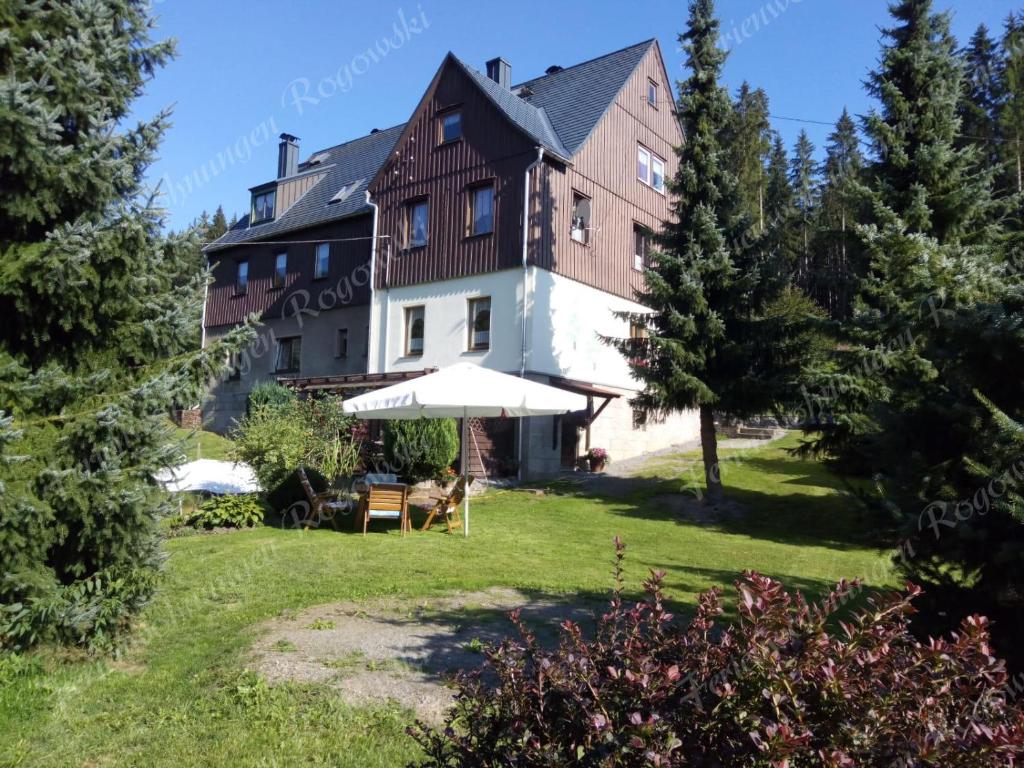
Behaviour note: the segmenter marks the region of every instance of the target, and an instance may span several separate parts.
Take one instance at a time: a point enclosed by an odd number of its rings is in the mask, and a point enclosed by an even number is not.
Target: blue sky
[[[303,159],[311,152],[406,120],[448,49],[483,70],[485,60],[500,55],[512,63],[514,82],[541,74],[549,64],[570,65],[651,37],[659,38],[671,78],[686,76],[675,36],[685,25],[686,3],[682,0],[648,0],[630,3],[608,0],[517,0],[513,2],[416,0],[366,2],[295,0],[287,4],[265,0],[155,0],[159,37],[176,37],[180,56],[158,74],[135,105],[135,118],[148,118],[164,107],[173,106],[172,124],[148,180],[162,183],[171,227],[182,228],[202,212],[222,204],[228,215],[248,210],[248,188],[275,176],[277,135],[284,131],[300,136]],[[861,84],[878,57],[879,27],[888,23],[887,0],[718,0],[718,10],[730,55],[724,77],[732,91],[745,79],[768,92],[773,115],[834,122],[845,106],[862,115],[872,106]],[[963,42],[982,21],[997,30],[1010,10],[1024,9],[1024,0],[936,0],[936,6],[953,10],[955,35]],[[772,122],[790,147],[802,127],[821,150],[830,128],[776,119]]]

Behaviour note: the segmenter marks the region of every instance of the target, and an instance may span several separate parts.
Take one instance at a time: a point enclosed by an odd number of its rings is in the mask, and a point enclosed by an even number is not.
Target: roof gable
[[[654,38],[517,85],[511,91],[515,94],[524,94],[519,100],[543,110],[555,131],[570,154],[575,155],[591,135],[594,129],[613,104],[624,86],[649,50],[656,44]]]

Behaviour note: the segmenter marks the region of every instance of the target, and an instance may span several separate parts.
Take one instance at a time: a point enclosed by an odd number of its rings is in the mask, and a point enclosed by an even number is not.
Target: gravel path
[[[449,681],[455,671],[476,669],[483,663],[482,647],[515,632],[506,616],[513,608],[521,608],[524,621],[544,643],[555,643],[558,624],[567,618],[589,624],[607,605],[603,602],[584,603],[574,596],[528,594],[511,589],[496,588],[484,591],[413,600],[392,599],[318,606],[292,616],[267,622],[261,627],[265,632],[252,650],[249,666],[272,684],[289,681],[331,684],[352,705],[374,705],[390,700],[414,711],[419,718],[435,723],[441,722],[454,694]]]

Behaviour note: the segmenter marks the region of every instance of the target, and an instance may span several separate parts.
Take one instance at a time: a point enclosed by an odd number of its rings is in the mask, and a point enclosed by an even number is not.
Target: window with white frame
[[[410,356],[422,356],[424,348],[424,332],[425,310],[423,306],[405,308],[405,355]]]
[[[468,348],[472,350],[482,350],[489,349],[490,343],[491,309],[491,297],[479,297],[469,300],[468,307],[468,325],[469,329]]]
[[[586,244],[590,243],[591,221],[591,199],[577,192],[573,192],[573,202],[571,216],[571,227],[570,232],[572,239],[579,243]]]
[[[300,371],[301,343],[301,336],[281,338],[277,340],[277,355],[275,367],[275,371],[279,373],[294,373]]]
[[[638,146],[637,159],[637,175],[639,180],[660,192],[664,192],[665,186],[665,161],[661,158],[642,146]]]
[[[470,190],[469,203],[469,235],[474,236],[492,233],[494,229],[494,189],[493,184],[481,185]]]
[[[330,243],[320,243],[316,245],[315,253],[314,274],[314,279],[322,279],[328,277],[330,262]]]
[[[285,286],[287,274],[287,253],[283,252],[275,255],[275,261],[273,279],[273,288],[282,288]]]
[[[657,108],[658,96],[658,85],[656,81],[652,80],[648,80],[647,91],[647,101],[650,106]]]

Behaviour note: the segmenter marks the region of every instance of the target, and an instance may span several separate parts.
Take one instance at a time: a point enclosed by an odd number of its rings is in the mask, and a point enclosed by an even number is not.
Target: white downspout
[[[376,346],[373,342],[375,335],[376,322],[374,322],[373,311],[375,300],[375,291],[377,251],[377,241],[379,209],[377,204],[373,202],[369,188],[365,192],[367,205],[373,209],[371,237],[370,275],[370,308],[371,312],[367,340],[367,373],[376,373],[370,368],[377,366],[373,363]]]
[[[537,159],[526,168],[524,176],[524,190],[522,214],[523,218],[522,249],[522,294],[521,361],[520,378],[525,377],[528,349],[528,329],[527,324],[529,300],[528,291],[528,260],[530,197],[530,181],[533,170],[542,164],[545,150],[541,147],[537,147]],[[517,477],[521,481],[523,477],[523,424],[520,420],[517,443],[517,460],[518,464]]]

